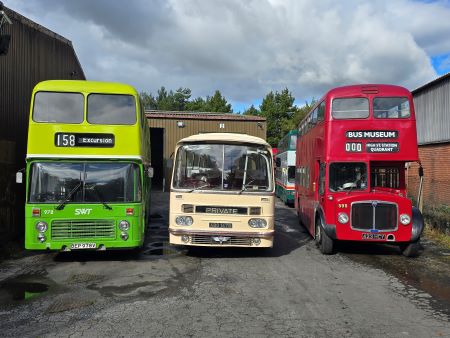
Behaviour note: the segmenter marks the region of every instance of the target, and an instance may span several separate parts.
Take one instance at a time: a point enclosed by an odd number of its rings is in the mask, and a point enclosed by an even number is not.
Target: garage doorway
[[[152,181],[152,189],[157,190],[163,190],[164,184],[164,162],[163,158],[164,142],[164,128],[150,128],[151,140],[151,162],[154,169],[154,175]]]

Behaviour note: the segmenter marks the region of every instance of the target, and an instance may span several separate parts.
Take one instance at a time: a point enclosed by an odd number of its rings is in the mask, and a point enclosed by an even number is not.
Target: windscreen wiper
[[[82,185],[82,181],[80,181],[69,193],[67,197],[54,209],[59,210],[63,210],[65,206],[71,199],[74,194],[79,190]]]
[[[210,186],[210,184],[206,184],[201,186],[200,186],[192,189],[188,191],[188,193],[192,192],[196,190]]]
[[[108,210],[112,210],[112,207],[105,202],[100,194],[97,190],[95,185],[90,185],[85,189],[89,189],[93,191],[96,198],[99,202],[103,204],[104,207]]]
[[[254,179],[249,182],[245,184],[244,184],[242,188],[238,194],[242,194],[242,192],[247,190],[247,186],[248,186],[256,180],[257,179]]]

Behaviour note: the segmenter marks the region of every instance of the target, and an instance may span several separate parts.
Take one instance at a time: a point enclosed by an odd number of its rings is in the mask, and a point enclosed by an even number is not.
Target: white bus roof
[[[202,142],[206,141],[209,142],[222,142],[243,143],[250,143],[267,146],[271,147],[266,141],[258,137],[252,136],[246,134],[230,133],[204,133],[200,134],[193,135],[182,139],[177,143]]]

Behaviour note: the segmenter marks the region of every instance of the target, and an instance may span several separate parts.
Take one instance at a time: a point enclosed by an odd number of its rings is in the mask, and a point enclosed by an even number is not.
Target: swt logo
[[[90,214],[92,210],[91,208],[78,208],[76,209],[75,210],[75,215],[90,215]]]

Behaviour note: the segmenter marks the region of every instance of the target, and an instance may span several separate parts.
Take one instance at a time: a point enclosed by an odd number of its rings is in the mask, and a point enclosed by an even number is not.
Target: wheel
[[[316,244],[323,255],[324,254],[329,255],[334,253],[334,243],[333,239],[328,236],[325,232],[320,224],[320,220],[317,220],[316,223],[315,236],[315,240]]]
[[[400,249],[403,255],[407,257],[416,257],[419,255],[420,249],[420,243],[418,240],[417,242],[402,244],[400,245]]]

